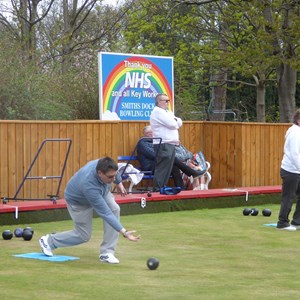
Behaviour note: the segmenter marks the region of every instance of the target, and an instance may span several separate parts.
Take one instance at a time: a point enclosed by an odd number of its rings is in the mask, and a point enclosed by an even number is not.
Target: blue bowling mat
[[[277,227],[277,223],[272,223],[268,224],[263,224],[263,226],[273,227]]]
[[[55,255],[51,257],[49,256],[47,256],[42,253],[27,253],[25,254],[20,254],[12,255],[16,257],[17,257],[33,259],[48,261],[56,262],[60,262],[76,260],[80,259],[79,257],[67,256],[59,255]]]

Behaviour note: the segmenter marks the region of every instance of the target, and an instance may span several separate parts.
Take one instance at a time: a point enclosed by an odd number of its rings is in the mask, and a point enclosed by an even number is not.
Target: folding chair
[[[129,167],[133,166],[135,168],[139,170],[139,172],[143,174],[143,176],[142,180],[147,180],[146,187],[145,189],[141,189],[140,192],[147,191],[148,191],[149,185],[154,176],[153,177],[155,167],[157,154],[159,150],[161,144],[162,138],[154,138],[142,137],[138,142],[135,147],[130,156],[118,156],[118,161],[122,160],[126,162],[125,166],[122,170],[120,174],[122,178],[122,180],[128,180],[132,174],[136,174],[138,173],[129,171]],[[144,170],[141,169],[140,164],[138,167],[134,162],[138,161],[137,152],[138,143],[139,143],[141,139],[146,139],[157,140],[159,141],[157,149],[155,151],[155,159],[153,163],[152,169],[148,171]],[[133,184],[132,185],[132,181],[128,190],[129,193],[132,193]]]

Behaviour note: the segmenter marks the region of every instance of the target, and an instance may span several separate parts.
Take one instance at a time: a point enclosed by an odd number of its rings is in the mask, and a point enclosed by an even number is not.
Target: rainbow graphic
[[[164,74],[165,70],[159,66],[160,58],[155,56],[157,63],[149,56],[140,56],[135,55],[131,56],[122,56],[121,61],[114,65],[103,80],[102,85],[102,90],[100,89],[101,96],[100,94],[102,113],[108,111],[117,114],[121,120],[149,120],[150,114],[153,108],[154,103],[154,99],[157,93],[163,93],[168,95],[169,99],[171,99],[169,109],[173,111],[173,64],[170,65],[168,77]],[[133,78],[135,77],[139,78],[138,84],[133,87],[128,81],[128,78]],[[172,79],[170,81],[170,73]]]

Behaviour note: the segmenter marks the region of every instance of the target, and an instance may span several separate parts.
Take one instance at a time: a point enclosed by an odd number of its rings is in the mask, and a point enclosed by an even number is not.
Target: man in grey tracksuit
[[[115,201],[114,197],[110,191],[112,182],[115,182],[118,192],[123,196],[127,193],[122,183],[121,176],[117,173],[118,167],[117,163],[110,157],[105,157],[98,160],[94,160],[88,163],[83,167],[71,178],[66,187],[64,195],[69,213],[74,223],[74,229],[69,231],[55,233],[44,236],[39,240],[40,245],[44,254],[48,256],[53,256],[52,250],[61,247],[74,246],[89,241],[92,233],[92,220],[94,211],[103,219],[104,231],[103,241],[100,247],[100,254],[99,258],[101,262],[106,262],[115,264],[120,262],[114,255],[115,250],[118,240],[119,232],[126,238],[132,241],[138,241],[139,237],[134,236],[134,231],[127,231],[120,222],[120,207]]]

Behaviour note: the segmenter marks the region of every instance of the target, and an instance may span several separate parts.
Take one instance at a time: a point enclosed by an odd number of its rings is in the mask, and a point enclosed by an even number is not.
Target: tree
[[[296,54],[299,41],[299,3],[295,1],[266,0],[264,1],[223,1],[223,5],[217,4],[220,15],[218,21],[222,24],[228,24],[228,30],[224,32],[219,31],[220,39],[216,38],[214,44],[204,43],[204,53],[210,53],[206,56],[206,61],[214,66],[219,66],[227,67],[233,76],[227,82],[235,81],[234,77],[239,74],[248,80],[241,83],[249,85],[255,85],[257,93],[256,102],[257,121],[261,122],[265,122],[265,99],[266,83],[270,81],[275,83],[275,70],[277,70],[277,77],[280,113],[280,121],[285,122],[289,122],[294,111],[295,107],[296,67],[299,63],[298,55]],[[254,80],[254,84],[250,80],[251,76]],[[224,48],[224,42],[227,46]]]
[[[296,105],[295,95],[296,91],[297,73],[297,67],[299,67],[299,50],[300,38],[299,29],[300,23],[299,19],[300,15],[300,5],[299,1],[283,1],[280,6],[281,26],[278,28],[282,31],[280,37],[278,40],[278,46],[277,48],[281,59],[277,69],[277,78],[280,114],[280,122],[292,122],[292,120]]]
[[[201,67],[201,60],[199,56],[201,33],[198,29],[198,25],[199,19],[197,6],[176,5],[175,1],[166,1],[162,2],[158,0],[148,0],[144,1],[135,1],[135,10],[131,12],[123,32],[124,38],[123,48],[129,52],[165,56],[174,56],[174,83],[175,89],[174,94],[175,98],[176,114],[186,119],[201,119],[205,118],[205,112],[204,107],[208,102],[199,94],[200,86],[199,81],[203,75]]]
[[[265,85],[268,80],[275,80],[271,76],[275,66],[269,63],[268,56],[262,44],[258,41],[251,45],[253,38],[257,40],[262,31],[262,17],[258,18],[257,24],[250,22],[252,15],[262,16],[260,8],[253,10],[246,2],[241,5],[241,1],[167,1],[157,9],[158,4],[149,1],[137,2],[140,7],[131,17],[130,21],[127,25],[124,35],[129,47],[140,53],[152,53],[158,55],[166,55],[166,53],[175,57],[175,99],[176,107],[182,108],[178,99],[185,95],[198,100],[202,99],[202,95],[187,93],[191,91],[195,92],[194,85],[198,86],[198,91],[203,91],[202,86],[206,86],[211,92],[209,97],[211,112],[225,112],[227,97],[227,85],[239,83],[239,86],[248,85],[256,87],[257,91],[257,109],[259,121],[265,121]],[[225,118],[223,113],[218,116],[212,115],[214,119],[220,120]],[[237,77],[242,77],[247,80],[237,80]],[[180,88],[183,86],[181,82],[185,82],[184,89]],[[183,80],[179,83],[177,78]],[[206,99],[203,103],[208,104]]]
[[[65,0],[61,1],[47,0],[11,0],[12,5],[0,13],[0,58],[2,65],[0,84],[0,102],[3,118],[90,118],[98,118],[98,92],[97,55],[98,50],[168,56],[174,56],[174,90],[176,114],[187,120],[207,118],[206,111],[239,111],[239,107],[246,107],[247,112],[246,119],[261,121],[278,119],[278,98],[281,122],[290,121],[295,105],[297,86],[297,71],[299,67],[299,42],[300,38],[299,23],[300,2],[291,0],[255,0],[251,1],[229,0],[165,0],[125,0],[117,7],[107,5],[101,0]],[[224,120],[224,114],[212,114],[209,119]],[[16,56],[13,61],[9,54]]]
[[[40,15],[38,7],[42,0],[11,0],[11,8],[7,9],[6,13],[8,13],[14,18],[8,19],[4,14],[0,13],[0,23],[8,29],[20,42],[22,47],[23,53],[23,57],[31,60],[35,57],[37,44],[36,38],[36,30],[37,24],[41,22],[47,15],[51,7],[55,0],[49,0],[46,5],[46,10],[45,8]]]
[[[7,61],[4,53],[9,53],[17,58],[4,77],[11,83],[19,80],[17,86],[7,84],[2,86],[0,80],[0,100],[3,105],[2,118],[47,119],[99,118],[98,99],[97,53],[100,49],[109,51],[116,43],[123,19],[130,8],[130,2],[126,5],[118,7],[102,5],[102,1],[91,0],[79,1],[55,1],[49,0],[39,1],[35,0],[21,1],[14,0],[4,13],[0,15],[0,34],[3,33],[7,38],[1,40],[1,51],[0,60]],[[14,77],[13,72],[17,72]],[[24,102],[24,106],[20,105]]]

